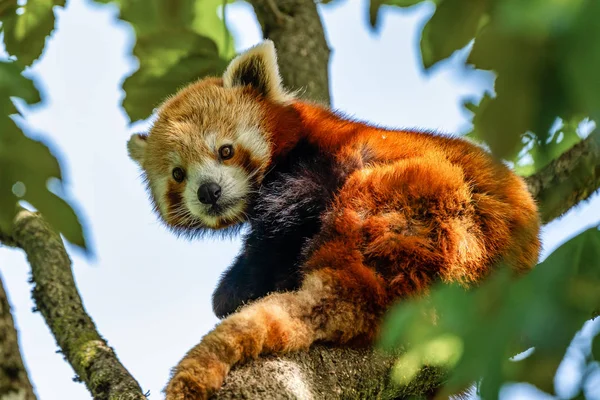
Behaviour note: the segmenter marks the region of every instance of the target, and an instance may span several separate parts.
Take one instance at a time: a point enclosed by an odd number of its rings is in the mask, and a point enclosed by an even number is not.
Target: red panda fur
[[[174,367],[173,375],[165,391],[168,400],[204,399],[219,389],[231,366],[264,353],[278,353],[306,349],[317,340],[341,345],[351,343],[371,343],[377,336],[382,316],[392,303],[425,292],[435,281],[458,282],[466,286],[479,282],[501,261],[524,273],[536,264],[540,247],[539,236],[540,223],[536,205],[522,180],[481,148],[464,140],[411,130],[388,130],[348,119],[320,105],[291,98],[282,90],[277,76],[259,70],[271,67],[264,54],[253,54],[237,62],[223,79],[203,80],[186,88],[160,107],[159,119],[148,137],[148,150],[130,143],[131,156],[138,159],[150,177],[161,167],[153,165],[176,135],[190,135],[186,132],[171,132],[167,121],[187,118],[201,109],[202,99],[236,109],[231,118],[248,111],[267,137],[272,155],[263,167],[265,189],[254,200],[259,210],[268,195],[285,196],[277,186],[265,183],[302,146],[314,150],[315,159],[326,158],[335,166],[324,171],[291,167],[280,173],[281,182],[294,182],[295,176],[306,180],[298,188],[311,186],[311,182],[325,182],[331,175],[340,175],[330,198],[315,216],[316,232],[302,238],[298,286],[275,286],[276,289],[289,289],[262,296],[226,318]],[[181,201],[179,184],[171,182],[168,191],[171,202]],[[246,76],[253,67],[262,80],[255,84]],[[327,197],[318,187],[321,183],[315,183],[315,202]],[[261,231],[257,225],[251,234],[269,236],[269,228]],[[242,252],[239,258],[250,257],[250,244]],[[281,266],[275,268],[290,268],[282,257]],[[199,121],[194,124],[196,131],[203,131]],[[301,228],[290,223],[290,231]],[[253,154],[245,154],[246,164]],[[235,295],[235,287],[225,297]]]

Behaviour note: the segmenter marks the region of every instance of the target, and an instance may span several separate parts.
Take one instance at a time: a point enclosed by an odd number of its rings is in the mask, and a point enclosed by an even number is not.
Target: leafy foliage
[[[46,37],[53,31],[55,18],[53,8],[56,6],[64,7],[66,0],[43,0],[27,1],[23,6],[19,6],[17,0],[3,0],[0,4],[0,18],[6,49],[9,54],[16,56],[20,63],[24,65],[29,65],[40,56],[44,48]]]
[[[158,104],[177,89],[204,76],[221,74],[234,53],[233,41],[223,21],[218,17],[217,10],[224,2],[219,0],[185,0],[181,1],[161,0],[153,0],[141,2],[136,0],[114,0],[120,6],[120,18],[130,23],[134,28],[137,38],[133,53],[139,61],[139,69],[124,81],[123,88],[127,94],[122,104],[132,121],[147,118]],[[97,0],[106,3],[110,0]]]
[[[553,376],[573,336],[600,304],[600,231],[593,227],[564,244],[526,276],[515,281],[507,269],[502,269],[477,290],[468,291],[458,286],[445,286],[433,291],[429,297],[400,305],[389,315],[382,342],[385,347],[408,346],[408,352],[399,359],[395,377],[400,384],[410,379],[410,375],[426,365],[445,365],[452,371],[444,389],[449,393],[456,393],[483,377],[479,387],[480,395],[485,399],[497,399],[501,384],[516,381],[529,382],[548,392],[553,392]],[[532,354],[518,362],[508,358],[530,347],[534,348]]]
[[[379,15],[381,6],[386,6],[409,7],[415,5],[424,1],[425,0],[371,0],[369,8],[369,21],[372,27],[376,27],[379,21],[378,20]],[[434,0],[435,4],[439,2],[439,0]]]
[[[479,69],[494,71],[497,75],[494,96],[485,96],[477,106],[466,103],[467,108],[474,113],[472,138],[485,143],[496,156],[516,162],[524,156],[523,147],[535,136],[535,146],[526,154],[535,160],[526,172],[530,174],[578,142],[581,138],[575,134],[555,136],[566,139],[558,141],[551,138],[553,125],[559,117],[564,121],[580,121],[587,116],[596,121],[600,116],[600,83],[597,72],[600,68],[600,25],[595,21],[600,12],[600,3],[594,0],[580,0],[571,2],[502,0],[439,0],[436,11],[424,28],[421,39],[421,51],[425,68],[430,68],[475,40],[467,63]],[[420,1],[387,1],[371,0],[371,23],[376,24],[374,11],[382,4],[405,6],[412,5]]]
[[[531,175],[581,140],[581,122],[600,120],[600,25],[596,21],[600,11],[599,0],[550,1],[540,0],[429,0],[438,6],[423,31],[420,45],[424,67],[430,69],[459,49],[473,45],[467,63],[496,73],[495,93],[484,96],[478,104],[464,103],[473,114],[474,129],[468,136],[487,145],[496,155],[514,162],[517,173]],[[423,365],[446,366],[452,374],[444,389],[449,393],[460,390],[483,377],[479,387],[482,398],[497,398],[501,384],[511,381],[528,381],[547,391],[553,392],[552,378],[574,333],[594,311],[600,310],[600,232],[592,228],[564,244],[527,276],[515,281],[507,270],[501,270],[477,290],[469,291],[453,285],[433,290],[428,298],[405,303],[390,313],[382,342],[386,347],[406,346],[408,350],[395,367],[394,379],[401,384],[411,380]],[[9,232],[18,201],[27,201],[41,211],[46,219],[72,243],[86,247],[81,226],[69,204],[47,188],[49,181],[62,184],[60,164],[45,145],[24,135],[14,98],[31,105],[41,101],[33,82],[21,73],[42,54],[47,36],[54,30],[54,9],[65,6],[65,0],[0,0],[0,20],[5,46],[14,61],[0,61],[0,213],[0,231]],[[114,3],[120,8],[120,18],[132,25],[137,39],[133,51],[140,68],[122,83],[126,96],[122,105],[133,121],[149,117],[155,106],[176,89],[203,76],[220,74],[234,53],[233,40],[218,12],[232,0],[95,0],[100,3]],[[370,24],[376,28],[381,7],[411,7],[426,0],[371,0],[369,11]],[[593,359],[600,360],[600,335],[595,337],[592,348]],[[530,347],[535,349],[518,361],[509,357]]]
[[[32,81],[21,75],[21,69],[16,62],[2,61],[0,65],[0,109],[9,111],[0,115],[0,230],[5,233],[10,233],[13,220],[17,210],[17,202],[24,199],[38,209],[53,227],[64,235],[67,240],[83,248],[86,246],[81,226],[72,208],[62,199],[48,189],[48,181],[55,178],[60,185],[61,173],[59,163],[47,147],[40,142],[26,137],[10,115],[17,111],[10,97],[19,98],[29,104],[40,102],[40,96]]]

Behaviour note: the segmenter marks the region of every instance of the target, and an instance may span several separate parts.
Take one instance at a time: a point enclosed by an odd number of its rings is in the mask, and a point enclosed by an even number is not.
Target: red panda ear
[[[142,134],[133,134],[129,140],[127,145],[129,156],[132,160],[136,162],[141,166],[142,166],[144,160],[147,143],[147,136]]]
[[[275,48],[272,40],[264,40],[263,42],[249,49],[232,60],[226,70],[223,76],[223,84],[225,88],[250,85],[265,97],[279,103],[286,103],[294,99],[291,95],[287,93],[283,87],[279,73]]]

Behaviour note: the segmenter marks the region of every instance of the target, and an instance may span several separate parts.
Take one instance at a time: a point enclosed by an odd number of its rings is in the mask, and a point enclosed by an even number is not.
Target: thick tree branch
[[[40,215],[23,210],[16,215],[12,235],[13,243],[24,250],[31,266],[34,285],[32,293],[36,306],[45,319],[66,359],[71,365],[80,379],[84,382],[95,399],[146,399],[139,385],[119,361],[113,351],[97,331],[95,325],[85,310],[75,284],[71,268],[71,262],[67,254],[60,236],[47,225]]]
[[[278,62],[285,87],[301,90],[298,95],[304,98],[328,104],[330,102],[328,73],[329,55],[330,51],[326,41],[320,17],[314,0],[248,0],[254,9],[263,31],[263,36],[274,41],[278,55]]]
[[[595,132],[563,154],[537,173],[527,178],[527,182],[529,189],[538,202],[542,216],[542,220],[546,223],[562,215],[572,207],[589,197],[600,188],[600,132]]]
[[[14,399],[31,400],[35,400],[36,398],[20,353],[17,334],[11,313],[11,308],[0,277],[0,400]]]
[[[320,399],[396,399],[416,397],[420,398],[432,396],[444,378],[442,369],[427,368],[407,386],[399,386],[392,383],[389,372],[398,356],[384,355],[376,351],[363,349],[333,348],[322,346],[314,346],[307,352],[300,352],[277,357],[271,356],[258,359],[236,368],[227,378],[223,387],[216,397],[220,400],[239,399],[258,399],[267,400],[290,399],[315,400]]]

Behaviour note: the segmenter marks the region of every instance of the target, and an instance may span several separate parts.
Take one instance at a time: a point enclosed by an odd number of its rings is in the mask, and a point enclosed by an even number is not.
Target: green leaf
[[[409,7],[425,1],[426,0],[371,0],[369,6],[369,20],[371,27],[375,28],[377,25],[381,6],[386,5],[386,6]],[[443,0],[433,0],[434,3],[437,3]]]
[[[65,201],[48,189],[49,180],[53,179],[61,186],[61,170],[57,160],[46,146],[40,142],[26,137],[9,114],[14,108],[9,97],[20,97],[30,104],[40,101],[39,94],[32,82],[21,75],[21,71],[14,62],[0,62],[0,103],[2,110],[0,117],[0,230],[6,233],[10,233],[18,202],[22,200],[27,201],[43,214],[45,219],[70,242],[85,249],[86,245],[82,227],[74,211]]]
[[[552,392],[555,372],[573,336],[600,304],[600,231],[593,227],[565,243],[525,277],[515,280],[507,269],[503,268],[474,290],[468,291],[456,285],[442,286],[433,289],[427,297],[404,302],[389,312],[382,330],[382,346],[387,347],[402,347],[408,350],[393,371],[397,383],[404,384],[420,368],[427,365],[442,365],[452,369],[440,396],[450,395],[483,378],[479,389],[481,397],[487,399],[497,399],[502,384],[513,381],[529,382],[546,391]],[[509,357],[530,347],[535,347],[533,354],[521,361],[510,361]],[[432,344],[438,356],[446,356],[431,359]]]
[[[488,6],[488,0],[446,0],[441,1],[432,17],[424,28],[421,40],[421,51],[423,63],[427,70],[436,63],[450,56],[453,52],[462,48],[468,44],[475,36],[484,19]]]
[[[218,15],[217,10],[224,4],[224,0],[195,0],[195,12],[193,21],[191,26],[194,32],[211,39],[216,45],[219,50],[219,54],[223,59],[228,60],[235,56],[235,46],[233,38],[224,21]],[[229,0],[225,3],[231,3],[235,1]],[[227,7],[223,7],[226,13]]]
[[[530,176],[543,168],[553,160],[557,158],[581,141],[581,137],[578,132],[578,129],[580,121],[565,122],[563,121],[558,129],[550,133],[549,137],[544,141],[539,140],[536,135],[530,134],[525,136],[524,142],[526,145],[516,159],[514,171],[518,174],[524,177]]]
[[[530,0],[526,1],[518,0],[501,0],[494,3],[496,17],[507,31],[533,37],[537,37],[558,36],[570,29],[586,0],[557,1],[539,0]]]
[[[167,37],[160,35],[139,39],[134,51],[140,62],[140,69],[124,81],[123,88],[126,93],[123,106],[133,121],[146,118],[159,103],[176,90],[187,84],[192,82],[203,76],[218,75],[225,69],[227,62],[219,57],[218,50],[213,41],[192,32],[182,32],[172,33]]]
[[[572,29],[565,37],[561,44],[560,50],[564,53],[560,60],[560,70],[568,79],[569,85],[567,86],[568,96],[573,105],[582,115],[588,115],[600,123],[600,81],[598,73],[600,69],[600,26],[596,17],[600,14],[600,1],[586,1],[585,7],[581,7],[577,18],[572,25]]]
[[[234,54],[233,40],[224,23],[216,12],[223,5],[223,1],[215,0],[151,0],[147,1],[127,0],[117,0],[121,10],[120,18],[131,23],[136,33],[137,39],[133,52],[139,61],[139,69],[124,82],[123,87],[126,93],[123,106],[132,121],[147,118],[158,105],[170,94],[187,84],[205,76],[221,74]]]
[[[53,31],[55,19],[53,10],[54,6],[59,6],[64,7],[66,0],[32,0],[28,1],[22,6],[19,7],[16,0],[5,0],[1,7],[0,20],[2,23],[2,29],[4,33],[4,40],[6,48],[9,54],[16,56],[20,63],[24,65],[29,65],[39,57],[44,49],[46,38]]]
[[[600,13],[600,3],[589,0],[575,0],[571,2],[499,0],[493,2],[489,12],[489,22],[478,31],[468,62],[477,68],[496,71],[495,98],[484,98],[476,110],[473,120],[474,128],[470,136],[486,143],[496,156],[518,162],[529,145],[529,156],[534,158],[520,172],[527,176],[561,154],[580,139],[573,131],[561,132],[562,141],[553,140],[551,129],[557,118],[570,121],[579,120],[586,116],[600,121],[600,83],[597,73],[600,68],[600,29],[594,16]]]
[[[32,81],[26,78],[21,75],[21,68],[16,63],[12,62],[0,61],[0,88],[2,88],[2,100],[5,100],[10,97],[17,97],[21,98],[29,104],[34,104],[41,101],[39,93]]]

